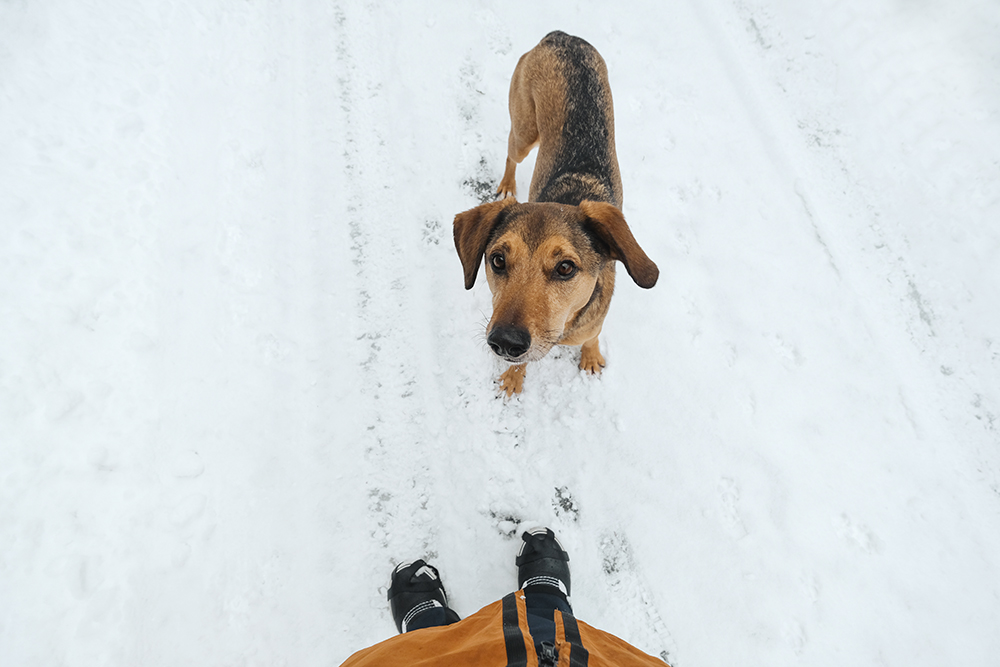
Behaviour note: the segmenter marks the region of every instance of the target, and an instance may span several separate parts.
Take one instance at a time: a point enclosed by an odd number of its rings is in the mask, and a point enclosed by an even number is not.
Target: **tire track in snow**
[[[602,565],[617,613],[627,622],[631,630],[630,641],[643,650],[671,664],[672,657],[676,652],[676,645],[652,599],[652,595],[636,562],[629,539],[623,532],[612,531],[599,537],[602,559]]]
[[[872,107],[868,125],[852,129],[853,149],[877,127],[886,152],[896,151],[896,159],[914,162],[914,173],[923,174],[925,182],[900,176],[872,180],[873,172],[850,153],[831,107],[850,119],[850,109],[834,95],[814,96],[823,78],[859,76],[836,58],[835,45],[816,43],[802,51],[782,35],[794,22],[782,26],[763,3],[729,0],[728,6],[735,23],[743,25],[749,37],[740,47],[746,63],[758,57],[767,71],[758,83],[777,87],[799,131],[786,136],[785,155],[798,174],[811,162],[820,163],[825,185],[817,185],[818,174],[795,180],[795,192],[829,257],[834,258],[823,239],[828,237],[846,269],[836,275],[856,293],[870,292],[873,277],[886,286],[878,311],[871,310],[869,332],[886,341],[886,312],[893,314],[889,321],[904,329],[916,353],[929,358],[928,373],[919,380],[929,391],[937,373],[953,379],[951,390],[938,390],[941,416],[981,442],[975,465],[995,494],[1000,488],[1000,469],[993,454],[998,441],[996,392],[981,380],[983,362],[996,367],[992,336],[980,336],[978,350],[957,342],[970,338],[962,317],[975,301],[988,302],[990,293],[976,284],[964,284],[942,265],[949,253],[919,256],[920,236],[935,234],[946,248],[950,236],[983,235],[997,199],[996,161],[975,160],[962,150],[940,151],[941,145],[961,146],[963,141],[997,142],[998,133],[981,119],[955,111],[951,97],[944,100],[928,94],[916,98],[902,91],[922,89],[925,79],[954,76],[956,56],[921,35],[935,21],[943,22],[935,41],[948,33],[946,13],[913,15],[898,7],[874,5],[860,12],[840,2],[831,3],[829,20],[844,24],[839,37],[858,61],[868,63],[864,76]],[[871,27],[881,21],[894,21],[909,35],[906,41],[890,40]],[[934,51],[947,58],[935,72],[899,65],[904,62],[919,63]],[[833,220],[845,218],[859,220],[849,238]],[[902,210],[897,200],[906,196],[922,202],[922,209]],[[717,52],[731,52],[733,40],[728,44],[716,41]],[[923,419],[909,419],[917,433],[927,424]],[[900,406],[909,414],[905,390],[900,388]],[[899,189],[890,196],[878,189],[879,184]],[[900,359],[893,345],[883,343],[880,347]],[[955,97],[967,93],[960,81],[955,84]],[[860,249],[860,264],[850,256]],[[702,15],[703,24],[719,20]],[[755,98],[762,108],[767,106],[759,94]],[[830,191],[841,191],[843,196],[829,197]]]
[[[457,479],[459,484],[470,484],[468,492],[479,498],[475,512],[505,539],[517,540],[519,526],[528,516],[532,516],[530,494],[525,485],[530,456],[525,447],[526,433],[524,406],[519,397],[508,400],[500,399],[491,377],[499,375],[498,365],[488,362],[491,375],[484,375],[482,361],[491,357],[485,342],[485,327],[489,317],[489,303],[481,302],[478,311],[479,319],[461,323],[452,337],[470,336],[479,344],[471,346],[469,340],[443,341],[437,356],[443,360],[454,355],[454,350],[461,350],[461,356],[477,355],[477,363],[471,365],[465,359],[454,362],[448,376],[455,381],[454,386],[442,387],[442,391],[453,395],[453,406],[465,416],[464,424],[471,427],[468,437],[480,444],[473,453],[455,452],[451,464],[456,476],[468,477],[473,470],[487,473],[474,491],[472,479]],[[470,207],[492,200],[499,174],[494,168],[503,161],[484,128],[483,104],[489,100],[484,93],[483,64],[476,59],[477,54],[468,53],[462,63],[456,63],[457,86],[456,113],[462,129],[459,185],[471,198],[466,205]],[[479,281],[475,290],[463,294],[463,299],[482,299],[488,292]],[[501,41],[509,48],[507,33],[498,27]],[[487,9],[482,16],[496,18]]]
[[[391,187],[391,166],[384,130],[392,125],[385,109],[379,65],[384,62],[373,45],[380,44],[379,27],[387,21],[380,8],[346,3],[335,6],[340,103],[345,117],[344,156],[348,186],[346,222],[350,230],[351,256],[355,269],[354,336],[360,356],[361,384],[358,391],[365,396],[365,435],[360,446],[367,472],[365,481],[372,541],[379,558],[372,559],[373,579],[384,582],[387,569],[402,559],[437,556],[434,547],[436,528],[431,511],[429,460],[422,454],[426,442],[421,424],[426,416],[408,342],[411,300],[406,277],[398,268],[405,265],[407,235],[401,225],[397,198]]]
[[[761,145],[775,171],[791,186],[800,202],[805,217],[810,224],[812,233],[828,264],[839,279],[841,275],[841,270],[825,236],[821,220],[818,218],[810,189],[800,176],[803,172],[779,134],[774,119],[774,113],[754,88],[752,78],[744,68],[742,61],[727,34],[717,11],[694,0],[689,4],[711,44],[746,112],[749,120],[759,136]],[[756,19],[751,15],[746,19],[747,31],[751,34],[753,43],[765,52],[773,47],[765,37]],[[737,11],[744,7],[738,2]]]

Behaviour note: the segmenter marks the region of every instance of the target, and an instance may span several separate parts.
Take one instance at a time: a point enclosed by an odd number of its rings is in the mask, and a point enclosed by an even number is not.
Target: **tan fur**
[[[511,123],[504,174],[496,191],[501,197],[516,196],[515,166],[523,161],[534,147],[539,147],[529,193],[529,201],[536,201],[548,175],[556,171],[566,116],[567,82],[560,72],[562,68],[557,54],[543,42],[520,58],[512,77],[509,94],[509,108]],[[622,189],[614,139],[614,116],[606,65],[597,51],[592,52],[593,63],[607,96],[607,103],[604,110],[607,116],[608,145],[611,161],[612,190],[606,198],[620,207]]]
[[[497,191],[505,198],[456,215],[454,226],[456,248],[464,268],[466,289],[473,287],[481,260],[486,259],[486,277],[493,295],[493,313],[486,331],[493,350],[513,365],[500,378],[501,388],[509,395],[522,391],[526,363],[542,358],[555,344],[581,346],[580,369],[596,374],[606,365],[597,342],[615,285],[615,260],[622,262],[635,282],[646,289],[655,285],[659,270],[636,242],[620,210],[622,190],[614,144],[613,111],[605,63],[589,43],[554,32],[521,58],[512,77],[510,96],[511,127],[505,172]],[[578,169],[566,157],[580,153],[567,150],[565,124],[575,119],[587,121],[586,131],[598,119],[597,132],[584,131],[583,135],[605,137],[605,142],[584,148],[592,151],[601,167],[593,173]],[[539,148],[528,204],[514,201],[516,167],[537,144]],[[530,336],[530,347],[512,359],[504,342],[494,347],[493,337],[509,331],[521,331]],[[586,85],[571,86],[569,72],[573,66],[586,77]],[[569,105],[589,105],[586,115],[568,116]],[[560,273],[569,262],[575,270],[568,278]]]

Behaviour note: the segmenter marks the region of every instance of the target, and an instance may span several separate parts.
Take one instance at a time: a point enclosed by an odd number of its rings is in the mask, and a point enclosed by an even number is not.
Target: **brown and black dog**
[[[454,223],[455,244],[464,270],[466,289],[474,285],[482,258],[486,256],[486,277],[493,295],[493,314],[487,329],[487,341],[493,352],[512,365],[500,376],[501,386],[508,396],[522,391],[526,362],[542,359],[554,345],[582,345],[580,368],[595,374],[606,364],[597,343],[614,288],[615,260],[621,261],[638,286],[651,289],[658,279],[658,269],[636,242],[622,214],[622,186],[615,148],[612,98],[605,62],[587,41],[558,31],[549,34],[519,61],[512,78],[509,97],[511,124],[505,172],[497,191],[504,198],[456,215]],[[537,144],[538,152],[527,204],[515,201],[515,168]]]

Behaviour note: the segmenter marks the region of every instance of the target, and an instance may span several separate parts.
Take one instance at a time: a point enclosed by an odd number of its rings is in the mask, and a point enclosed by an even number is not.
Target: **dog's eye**
[[[490,258],[490,262],[493,268],[496,272],[501,273],[505,270],[506,266],[505,260],[504,256],[500,253],[494,253]]]
[[[565,260],[556,265],[556,272],[557,276],[563,279],[567,279],[572,277],[576,273],[577,269],[576,265],[571,261]]]

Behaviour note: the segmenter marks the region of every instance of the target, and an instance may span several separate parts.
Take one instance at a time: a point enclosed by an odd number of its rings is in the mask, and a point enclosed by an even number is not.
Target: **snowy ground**
[[[1000,651],[1000,141],[1000,11],[994,1],[739,0],[609,3],[410,3],[218,1],[79,2],[0,0],[0,665],[333,665],[393,632],[383,593],[389,570],[399,559],[429,556],[441,567],[456,610],[467,615],[513,588],[517,523],[542,522],[556,527],[572,556],[577,615],[683,667],[711,665],[996,665]],[[584,36],[606,56],[615,97],[626,216],[662,276],[649,292],[622,278],[602,338],[608,367],[600,379],[581,376],[570,348],[531,367],[523,396],[506,403],[495,398],[497,370],[482,337],[490,301],[484,281],[465,293],[450,220],[500,178],[506,145],[508,80],[518,56],[554,28]],[[530,160],[518,172],[525,193]]]

